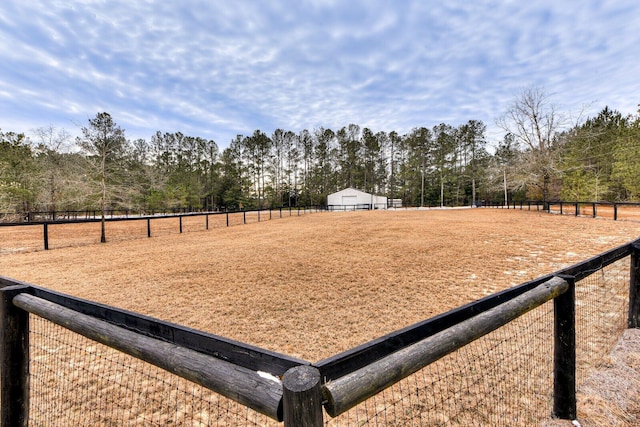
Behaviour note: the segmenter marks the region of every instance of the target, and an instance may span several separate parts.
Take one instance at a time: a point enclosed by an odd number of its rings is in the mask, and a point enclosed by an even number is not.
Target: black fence
[[[479,202],[478,207],[485,207],[511,209],[542,211],[555,214],[606,218],[616,220],[640,220],[640,203],[634,202],[584,202],[562,201],[512,201],[507,203],[501,202],[490,202]]]
[[[162,213],[139,216],[128,214],[119,215],[112,210],[105,218],[106,239],[113,239],[117,240],[147,237],[172,233],[182,233],[186,231],[206,230],[264,221],[319,212],[327,209],[322,206],[302,206],[292,207],[216,212]],[[13,236],[1,239],[0,250],[20,250],[25,247],[31,250],[41,248],[47,250],[52,247],[52,243],[58,247],[75,246],[100,242],[101,231],[100,226],[102,220],[99,212],[93,211],[71,217],[57,216],[57,220],[40,220],[35,217],[27,222],[0,222],[0,233],[10,233],[10,229],[19,229]],[[55,232],[60,231],[66,226],[83,224],[86,230],[70,232],[71,236],[56,237]],[[135,223],[139,225],[135,230],[131,230],[130,223]],[[11,244],[18,247],[2,247]],[[24,246],[20,246],[20,242],[24,242]]]
[[[0,222],[22,223],[33,222],[48,222],[99,219],[102,217],[102,211],[94,209],[86,209],[84,210],[41,211],[34,211],[10,213],[0,213]],[[123,218],[161,215],[159,216],[174,215],[192,213],[199,213],[214,212],[203,209],[182,207],[153,210],[106,209],[103,215],[108,218]],[[217,212],[223,212],[227,210],[222,210]]]
[[[640,326],[640,239],[564,269],[508,289],[395,332],[316,363],[305,361],[145,316],[69,296],[6,278],[0,278],[0,426],[65,424],[224,425],[276,425],[284,421],[284,426],[358,425],[531,425],[554,415],[567,420],[577,417],[576,388],[603,361],[624,328]]]

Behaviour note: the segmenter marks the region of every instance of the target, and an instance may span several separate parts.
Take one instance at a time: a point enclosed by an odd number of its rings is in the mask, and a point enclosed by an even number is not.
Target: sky
[[[487,140],[500,140],[504,134],[495,122],[525,89],[541,88],[571,123],[596,114],[606,105],[625,114],[636,114],[640,100],[640,4],[639,0],[583,1],[553,0],[528,1],[332,0],[180,0],[0,0],[0,130],[34,135],[37,128],[52,127],[77,135],[99,112],[108,112],[130,139],[149,139],[158,131],[212,139],[223,149],[239,134],[248,136],[258,129],[270,135],[279,128],[296,132],[324,127],[336,130],[351,123],[377,131],[408,133],[412,128],[446,123],[455,126],[478,119],[487,124]]]

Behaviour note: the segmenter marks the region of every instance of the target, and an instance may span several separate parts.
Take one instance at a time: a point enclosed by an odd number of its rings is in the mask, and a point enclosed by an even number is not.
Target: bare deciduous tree
[[[550,182],[557,170],[554,152],[554,144],[557,134],[566,123],[563,115],[559,113],[554,105],[550,103],[547,95],[542,88],[533,87],[524,90],[521,94],[517,96],[513,103],[504,114],[498,120],[498,125],[507,132],[513,135],[516,142],[524,148],[523,156],[529,160],[524,163],[530,167],[526,172],[527,181],[538,188],[544,201],[548,201],[550,194]]]

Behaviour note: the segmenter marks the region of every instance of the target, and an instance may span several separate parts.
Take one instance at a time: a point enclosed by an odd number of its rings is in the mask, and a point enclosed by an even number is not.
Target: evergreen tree
[[[82,136],[77,138],[77,144],[86,156],[86,169],[88,178],[97,190],[94,194],[97,196],[98,204],[101,214],[101,243],[106,242],[105,227],[106,209],[123,196],[123,178],[126,171],[123,167],[125,158],[128,153],[128,145],[123,130],[116,124],[107,112],[97,114],[95,118],[89,120],[89,126],[81,128]]]

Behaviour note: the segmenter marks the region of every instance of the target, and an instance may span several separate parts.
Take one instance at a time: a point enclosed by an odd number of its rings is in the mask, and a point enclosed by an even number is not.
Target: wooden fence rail
[[[323,394],[327,402],[325,407],[329,415],[335,417],[448,354],[473,341],[493,331],[518,317],[567,291],[569,284],[562,278],[553,278],[529,291],[496,307],[398,351],[349,374],[325,384]]]
[[[259,376],[255,371],[195,351],[139,334],[63,307],[32,295],[23,293],[13,297],[13,304],[17,307],[55,323],[86,337],[152,364],[193,382],[277,420],[282,418],[281,400],[282,396],[282,389],[279,383]]]

